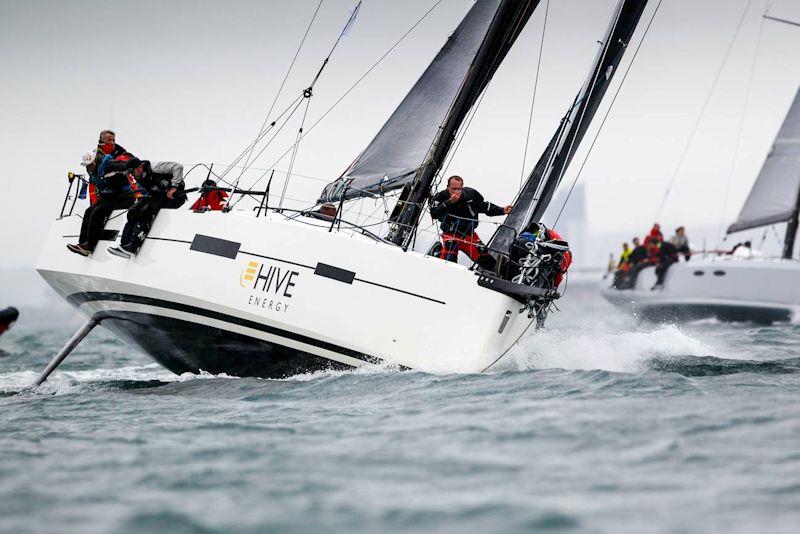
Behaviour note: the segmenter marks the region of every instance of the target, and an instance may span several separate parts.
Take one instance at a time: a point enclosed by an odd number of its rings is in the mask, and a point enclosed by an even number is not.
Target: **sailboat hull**
[[[127,260],[108,255],[106,249],[117,244],[124,217],[112,218],[94,254],[87,258],[69,252],[65,244],[76,241],[80,220],[73,216],[55,222],[36,268],[45,280],[71,304],[175,373],[204,371],[242,376],[280,377],[327,368],[353,368],[377,361],[434,372],[481,372],[493,364],[526,332],[532,323],[518,302],[498,292],[478,286],[476,274],[465,267],[375,241],[355,232],[332,232],[317,219],[287,221],[282,215],[256,218],[251,214],[210,212],[199,214],[181,210],[163,210],[158,216],[146,242],[135,258]]]
[[[653,290],[656,280],[653,266],[640,271],[634,289],[620,290],[609,287],[602,289],[602,295],[610,302],[645,320],[657,322],[687,321],[708,318],[714,318],[724,321],[747,321],[766,324],[791,321],[800,309],[800,261],[726,255],[722,256],[694,257],[688,262],[682,262],[672,265],[666,275],[663,288]]]

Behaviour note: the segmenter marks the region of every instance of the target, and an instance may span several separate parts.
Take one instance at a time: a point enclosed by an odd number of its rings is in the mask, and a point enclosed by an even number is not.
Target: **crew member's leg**
[[[447,261],[456,262],[459,248],[458,240],[454,234],[442,234],[442,248],[439,257]]]
[[[656,271],[657,279],[656,286],[658,287],[663,286],[666,274],[671,265],[677,261],[670,259],[665,259],[657,266]]]
[[[130,249],[130,246],[137,223],[141,216],[142,212],[146,208],[149,198],[140,198],[129,209],[127,215],[127,221],[123,229],[121,239],[121,247],[127,250]]]
[[[91,204],[85,211],[83,216],[79,238],[78,243],[80,245],[85,245],[88,243],[89,223],[91,219],[92,212],[94,211],[97,204]]]
[[[469,236],[463,236],[458,242],[458,247],[469,256],[472,261],[477,263],[482,268],[486,270],[493,270],[497,261],[489,254],[485,250],[484,246],[476,232],[474,232]]]
[[[148,197],[145,204],[141,208],[136,216],[135,228],[123,248],[129,252],[133,253],[137,253],[148,233],[152,225],[154,218],[165,203],[167,197]]]
[[[108,218],[116,206],[113,199],[101,198],[94,206],[88,221],[86,238],[86,242],[88,250],[94,251],[99,240]]]

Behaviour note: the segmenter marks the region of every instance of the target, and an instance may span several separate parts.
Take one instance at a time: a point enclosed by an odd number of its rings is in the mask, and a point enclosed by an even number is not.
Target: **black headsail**
[[[411,231],[417,224],[434,178],[450,148],[459,127],[532,14],[540,0],[477,0],[426,70],[369,145],[341,177],[326,187],[318,201],[323,202],[384,194],[388,191],[405,188],[392,220],[396,222],[391,240],[399,244],[406,244]]]
[[[647,0],[619,0],[613,11],[609,25],[585,82],[553,137],[517,196],[512,213],[508,215],[502,227],[494,235],[489,245],[492,251],[504,251],[508,249],[515,236],[531,222],[541,220],[563,176],[591,122],[621,60],[647,4]]]

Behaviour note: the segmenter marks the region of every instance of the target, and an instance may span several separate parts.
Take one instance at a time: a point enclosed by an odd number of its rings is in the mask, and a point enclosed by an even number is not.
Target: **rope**
[[[350,88],[311,125],[301,136],[301,140],[306,136],[343,100],[396,48],[399,44],[403,42],[406,38],[443,0],[437,0],[431,8],[408,30],[353,84]],[[254,183],[252,187],[262,180],[268,173],[273,168],[292,150],[293,146],[289,146],[283,153]]]
[[[534,112],[534,108],[538,85],[543,48],[546,31],[550,0],[547,0],[540,44],[537,63],[534,85],[530,108],[528,125],[522,162],[522,165],[520,177],[520,188],[522,187],[525,177],[525,168],[527,161],[527,155],[531,134]]]
[[[757,62],[759,55],[762,40],[764,23],[763,16],[760,23],[755,52],[752,60],[742,113],[740,118],[736,141],[735,150],[732,156],[731,167],[726,186],[726,191],[724,197],[718,225],[717,240],[717,247],[727,239],[727,234],[723,234],[724,221],[732,183],[734,178],[738,160],[737,156],[741,148],[741,144],[744,127],[744,123],[749,105],[752,86]]]
[[[717,72],[713,83],[690,134],[686,144],[680,157],[661,202],[655,215],[654,220],[658,220],[665,205],[675,181],[684,163],[686,157],[692,144],[700,123],[717,85],[731,52],[736,39],[742,27],[747,13],[752,3],[752,0],[748,0],[729,45]]]
[[[312,26],[324,0],[319,0],[315,10],[303,36],[290,64],[276,94],[261,126],[257,139],[261,137],[282,91],[291,72],[299,54],[306,40]],[[237,186],[242,176],[247,169],[254,149],[257,144],[252,144],[248,153],[247,158],[236,181]]]
[[[614,105],[627,77],[630,72],[643,43],[661,6],[663,0],[659,0],[653,13],[635,50],[631,60],[608,108],[593,139],[588,151],[571,185],[564,202],[561,207],[553,225],[558,223],[565,207],[573,191],[592,152],[597,140],[610,113]]]

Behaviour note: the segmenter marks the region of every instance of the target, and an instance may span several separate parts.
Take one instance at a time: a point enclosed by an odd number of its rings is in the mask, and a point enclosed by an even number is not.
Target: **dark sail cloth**
[[[472,260],[485,269],[493,269],[495,264],[494,258],[486,252],[484,246],[474,229],[478,226],[478,215],[482,213],[492,216],[504,215],[503,208],[484,200],[483,196],[473,188],[463,187],[460,198],[455,203],[451,202],[448,190],[441,191],[432,198],[430,212],[432,217],[440,222],[443,247],[439,257],[448,261],[456,262],[459,250],[467,254]]]

